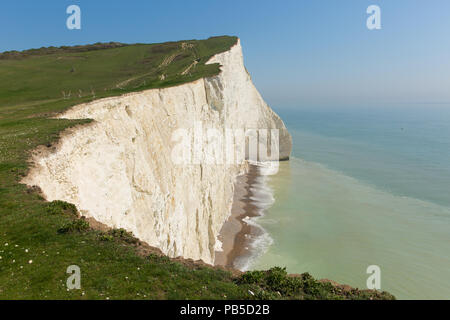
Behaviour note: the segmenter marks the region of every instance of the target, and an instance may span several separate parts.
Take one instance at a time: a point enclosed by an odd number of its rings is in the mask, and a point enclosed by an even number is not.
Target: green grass
[[[51,146],[58,138],[60,132],[66,128],[85,123],[90,120],[77,120],[51,119],[52,116],[74,105],[100,98],[153,88],[167,87],[218,74],[220,66],[204,64],[213,55],[226,50],[236,43],[236,37],[215,37],[207,40],[128,45],[114,44],[38,49],[0,54],[0,299],[226,299],[277,298],[343,298],[332,287],[320,288],[320,294],[308,294],[302,286],[307,282],[296,284],[289,291],[283,290],[284,285],[293,286],[289,281],[281,280],[283,284],[269,281],[263,276],[252,282],[247,279],[235,279],[230,272],[205,267],[185,265],[157,255],[145,257],[137,254],[138,247],[134,238],[122,229],[105,232],[90,230],[85,221],[77,218],[76,207],[61,201],[45,202],[34,188],[29,189],[18,182],[27,174],[30,151],[40,145]],[[67,269],[71,264],[81,267],[81,290],[66,291]],[[180,75],[195,60],[199,62],[187,75]],[[376,298],[380,295],[372,292],[357,296],[365,298],[369,295]],[[162,65],[169,56],[172,63]],[[182,42],[189,45],[183,49]]]

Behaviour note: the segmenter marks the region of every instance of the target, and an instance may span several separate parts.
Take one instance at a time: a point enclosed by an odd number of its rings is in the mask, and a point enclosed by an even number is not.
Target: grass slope
[[[46,203],[37,191],[20,184],[20,179],[27,174],[27,161],[30,151],[40,145],[52,146],[62,129],[88,122],[49,118],[73,105],[100,98],[153,88],[167,87],[214,75],[219,72],[219,65],[204,65],[212,55],[226,50],[236,43],[236,37],[215,37],[200,41],[195,40],[157,44],[124,45],[115,43],[84,46],[34,49],[22,52],[9,52],[0,54],[0,299],[189,299],[314,298],[391,298],[389,294],[363,291],[349,291],[316,281],[308,276],[297,278],[288,277],[283,269],[277,268],[267,272],[252,273],[236,278],[229,272],[201,266],[190,266],[153,254],[145,257],[137,254],[138,246],[131,236],[121,230],[104,233],[90,229],[84,221],[77,219],[76,209],[71,205],[61,202]],[[81,290],[67,290],[66,281],[69,275],[65,272],[70,265],[78,265],[81,269]],[[184,73],[195,60],[197,64]]]

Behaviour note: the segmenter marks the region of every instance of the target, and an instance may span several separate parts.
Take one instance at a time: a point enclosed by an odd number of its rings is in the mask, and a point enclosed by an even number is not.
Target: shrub
[[[257,289],[259,290],[255,290],[254,294],[254,298],[257,300],[273,300],[280,299],[281,297],[281,293],[277,292],[270,291],[262,289]]]
[[[58,233],[64,234],[62,233],[77,232],[81,232],[85,231],[89,229],[89,223],[84,219],[78,219],[67,223],[60,228],[58,229]]]
[[[252,285],[252,290],[255,299],[269,299],[292,298],[310,299],[323,298],[332,298],[335,296],[334,287],[328,283],[322,283],[314,279],[310,274],[306,273],[296,277],[289,276],[287,273],[286,268],[274,267],[266,271],[250,271],[242,274],[238,280],[238,284],[243,284]]]
[[[321,290],[325,288],[326,284],[325,283],[321,283],[317,281],[308,273],[303,273],[301,279],[301,285],[303,289],[303,290],[306,294],[315,295],[319,295]],[[330,283],[329,285],[332,287]]]
[[[288,283],[290,279],[288,279],[287,274],[286,268],[274,267],[269,270],[266,275],[266,283],[268,287],[272,290],[277,291],[284,291],[285,287]]]
[[[128,243],[135,244],[139,242],[140,241],[136,238],[134,236],[132,232],[129,232],[122,228],[118,229],[113,229],[109,231],[108,230],[108,234],[115,238],[122,240]]]
[[[152,261],[152,262],[164,264],[172,264],[172,262],[170,258],[164,255],[160,255],[152,253],[150,255],[149,253],[148,259]]]
[[[264,280],[265,274],[265,272],[263,271],[249,271],[240,276],[239,283],[246,284],[256,284],[260,283]]]
[[[76,206],[70,203],[64,201],[58,200],[56,200],[49,203],[46,208],[46,212],[50,214],[62,214],[65,212],[67,212],[76,216],[78,215],[78,212]]]
[[[99,235],[99,240],[104,241],[112,241],[116,239],[117,240],[123,241],[127,243],[134,244],[138,243],[140,241],[136,238],[135,238],[132,232],[129,232],[122,228],[118,228],[120,229],[113,229],[109,230],[106,232],[101,232]]]
[[[107,233],[102,233],[99,235],[99,239],[102,241],[113,241],[114,239],[115,238],[111,235]]]

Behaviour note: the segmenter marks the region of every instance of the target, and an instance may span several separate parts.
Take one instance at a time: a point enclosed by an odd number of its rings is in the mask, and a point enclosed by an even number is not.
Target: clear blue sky
[[[0,51],[25,49],[51,45],[58,46],[110,41],[151,43],[172,40],[206,38],[213,35],[238,35],[241,39],[247,66],[257,87],[269,103],[275,107],[290,106],[337,106],[375,104],[386,105],[420,103],[450,103],[450,0],[271,0],[178,0],[153,1],[149,0],[108,1],[98,0],[44,0],[3,0],[0,11]],[[382,12],[382,30],[370,31],[366,28],[366,8],[372,4],[380,5]],[[82,30],[68,30],[66,26],[66,7],[71,4],[80,5],[82,12]]]

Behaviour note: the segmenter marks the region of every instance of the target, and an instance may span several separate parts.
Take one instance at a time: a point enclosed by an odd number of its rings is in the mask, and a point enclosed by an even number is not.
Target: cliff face
[[[222,64],[220,75],[171,88],[149,90],[75,106],[60,117],[69,119],[92,118],[95,122],[79,128],[67,130],[61,139],[56,152],[39,152],[34,155],[34,167],[24,181],[27,185],[39,185],[48,201],[63,200],[75,204],[82,214],[95,219],[112,227],[123,228],[133,232],[135,236],[153,246],[158,247],[169,256],[201,259],[208,263],[214,263],[214,250],[220,247],[217,236],[231,209],[235,177],[246,170],[246,163],[207,164],[203,161],[184,163],[174,162],[174,150],[191,144],[194,138],[183,139],[173,133],[182,128],[193,128],[195,124],[220,129],[280,129],[280,159],[288,158],[291,150],[291,139],[281,120],[265,103],[254,86],[244,66],[241,47],[239,42],[229,50],[215,56],[209,62]],[[215,144],[206,142],[200,151],[201,157],[206,156],[208,147]],[[233,148],[242,146],[235,142]]]

